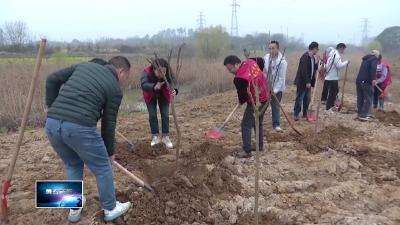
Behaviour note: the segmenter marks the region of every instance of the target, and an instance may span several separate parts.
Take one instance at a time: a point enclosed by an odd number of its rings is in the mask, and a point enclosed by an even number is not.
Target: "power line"
[[[198,25],[198,29],[200,30],[204,28],[205,26],[205,14],[204,16],[203,12],[199,12],[199,14],[197,18]]]
[[[238,26],[237,17],[237,8],[241,6],[237,4],[236,0],[233,0],[233,2],[230,6],[232,7],[232,11],[231,24],[231,36],[239,36]]]

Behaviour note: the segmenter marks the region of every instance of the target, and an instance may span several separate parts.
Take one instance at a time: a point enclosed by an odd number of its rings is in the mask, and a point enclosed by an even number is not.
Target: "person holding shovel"
[[[263,73],[255,61],[251,59],[248,59],[242,62],[236,55],[230,55],[225,58],[223,63],[227,70],[234,75],[234,84],[237,90],[239,103],[243,104],[247,103],[241,124],[243,151],[238,156],[242,158],[248,158],[252,156],[251,150],[253,150],[251,144],[251,135],[252,129],[255,129],[255,121],[253,104],[261,110],[268,100],[269,94],[268,84],[264,77]],[[263,120],[265,111],[260,113],[259,128],[259,143],[255,143],[263,150]],[[257,89],[259,93],[259,100],[261,105],[257,105],[256,90]]]
[[[295,80],[295,84],[297,87],[295,103],[294,108],[294,120],[297,121],[300,119],[300,114],[303,110],[303,117],[307,119],[307,111],[309,107],[311,94],[311,87],[314,87],[315,82],[315,78],[316,72],[318,68],[318,60],[316,55],[319,50],[319,45],[316,41],[309,44],[309,50],[302,55],[299,61],[299,64]]]
[[[46,81],[46,94],[47,116],[45,128],[48,139],[53,148],[64,162],[67,176],[67,180],[83,180],[84,163],[95,176],[100,197],[101,206],[104,210],[104,221],[112,221],[127,212],[130,207],[131,202],[121,203],[116,200],[112,168],[112,164],[115,146],[115,132],[117,116],[122,97],[120,85],[124,85],[129,75],[130,63],[125,57],[117,56],[110,59],[108,63],[102,65],[97,62],[88,62],[75,65],[50,74]],[[71,209],[68,218],[69,222],[76,222],[80,220],[82,208],[80,209]],[[101,135],[97,131],[96,124],[101,118]],[[85,204],[85,197],[81,203]]]
[[[165,82],[175,82],[174,78],[170,75],[170,67],[168,63],[165,59],[161,58],[154,61],[160,68],[165,70],[166,74],[167,81],[164,80],[158,70],[152,65],[147,66],[144,70],[141,80],[141,87],[143,92],[143,96],[146,103],[149,115],[149,121],[151,132],[152,137],[151,146],[158,145],[161,141],[165,144],[168,149],[173,148],[173,145],[169,137],[169,108],[171,101],[178,93],[178,89],[170,91],[167,86]],[[159,128],[157,114],[157,104],[160,110],[162,125],[162,138],[160,141],[159,132]]]
[[[342,61],[342,56],[347,46],[343,43],[338,43],[335,50],[331,50],[327,58],[326,67],[326,74],[322,94],[321,101],[326,101],[326,112],[333,113],[333,108],[335,105],[335,101],[336,101],[339,89],[339,83],[338,85],[341,70],[347,66],[350,62],[348,61],[350,60]]]
[[[357,105],[358,119],[362,121],[368,121],[373,99],[374,92],[374,88],[377,84],[376,77],[377,66],[378,62],[378,58],[380,54],[378,50],[372,50],[372,52],[362,58],[362,62],[359,71],[356,81],[357,93]]]
[[[379,87],[374,87],[374,96],[373,103],[374,109],[378,109],[378,111],[383,111],[384,109],[384,102],[385,98],[387,95],[387,88],[391,83],[392,82],[391,78],[391,74],[389,64],[388,64],[382,60],[382,55],[380,54],[378,59],[377,72],[376,71],[377,85]],[[379,104],[379,109],[378,107]]]
[[[272,98],[270,103],[272,111],[272,122],[273,130],[277,132],[283,132],[280,126],[280,108],[279,103],[281,100],[285,89],[285,85],[287,73],[287,62],[285,58],[279,50],[279,41],[271,41],[268,47],[269,53],[264,56],[264,61],[266,62],[266,66],[264,66],[264,76],[265,78],[271,86],[271,88],[277,98]]]

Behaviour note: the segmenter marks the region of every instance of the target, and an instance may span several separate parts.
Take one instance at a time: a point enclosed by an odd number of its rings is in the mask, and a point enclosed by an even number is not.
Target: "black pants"
[[[329,82],[325,81],[324,80],[322,93],[321,97],[321,101],[325,101],[325,102],[327,101],[328,91],[328,83]]]
[[[149,115],[149,121],[152,135],[158,135],[159,133],[159,128],[157,114],[157,103],[158,105],[160,110],[162,126],[162,134],[164,135],[168,135],[169,133],[169,103],[162,97],[156,98],[158,97],[154,97],[148,104],[147,102],[147,107]]]
[[[294,116],[297,117],[300,115],[301,111],[303,111],[303,117],[306,117],[307,115],[307,111],[310,103],[311,89],[309,88],[300,88],[298,87],[296,92],[296,96],[294,108]],[[303,105],[303,109],[302,107]]]
[[[328,110],[335,106],[335,102],[338,94],[339,88],[338,84],[338,80],[325,80],[324,84],[324,88],[326,85],[326,99],[327,101],[326,106],[326,110]],[[324,96],[324,91],[322,96],[323,98]]]
[[[242,137],[243,149],[246,153],[251,153],[251,134],[253,128],[255,131],[255,122],[254,109],[252,104],[251,103],[247,103],[247,104],[243,117],[241,124]],[[259,145],[260,149],[263,149],[263,125],[264,114],[263,112],[260,116],[259,114]],[[259,106],[260,111],[266,103],[262,103],[260,107]]]

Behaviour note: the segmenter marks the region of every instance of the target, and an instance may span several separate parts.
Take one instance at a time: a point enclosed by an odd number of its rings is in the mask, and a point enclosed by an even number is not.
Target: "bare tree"
[[[28,27],[25,22],[20,21],[16,21],[14,22],[5,22],[4,27],[4,37],[6,44],[13,46],[19,49],[20,49],[26,44],[31,41]]]
[[[0,27],[0,46],[3,46],[5,43],[4,33],[2,29]]]

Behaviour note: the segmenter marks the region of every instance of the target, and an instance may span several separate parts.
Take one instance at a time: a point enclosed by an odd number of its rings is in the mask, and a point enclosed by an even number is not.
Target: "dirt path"
[[[261,224],[336,224],[345,225],[400,224],[400,141],[399,114],[391,109],[387,114],[378,113],[371,122],[363,123],[355,120],[354,108],[344,108],[343,112],[330,115],[322,114],[317,136],[313,135],[314,125],[303,120],[294,124],[305,136],[297,137],[282,117],[283,135],[271,132],[270,113],[266,115],[265,124],[267,147],[261,158],[260,201]],[[116,169],[115,180],[119,199],[132,201],[134,205],[124,217],[116,221],[115,224],[252,224],[254,201],[254,159],[239,159],[234,156],[240,149],[240,123],[243,107],[236,114],[226,128],[224,140],[216,141],[207,139],[205,135],[208,129],[220,124],[237,102],[233,91],[179,104],[177,110],[183,135],[180,167],[175,171],[174,151],[170,152],[161,146],[151,150],[147,114],[135,113],[119,119],[118,130],[136,143],[136,152],[130,152],[127,145],[120,140],[116,153],[116,160],[152,184],[158,190],[155,196],[138,187]],[[64,177],[62,164],[49,145],[41,128],[27,132],[9,195],[11,224],[66,224],[67,210],[34,209],[34,185],[36,179],[60,179]],[[100,210],[94,177],[85,170],[85,191],[88,201],[79,224],[102,224]],[[0,136],[0,173],[4,175],[17,134]],[[287,111],[292,112],[292,98],[294,89],[290,88],[284,99]],[[345,105],[353,105],[355,99],[349,98]],[[174,142],[175,132],[172,127],[171,137]]]

